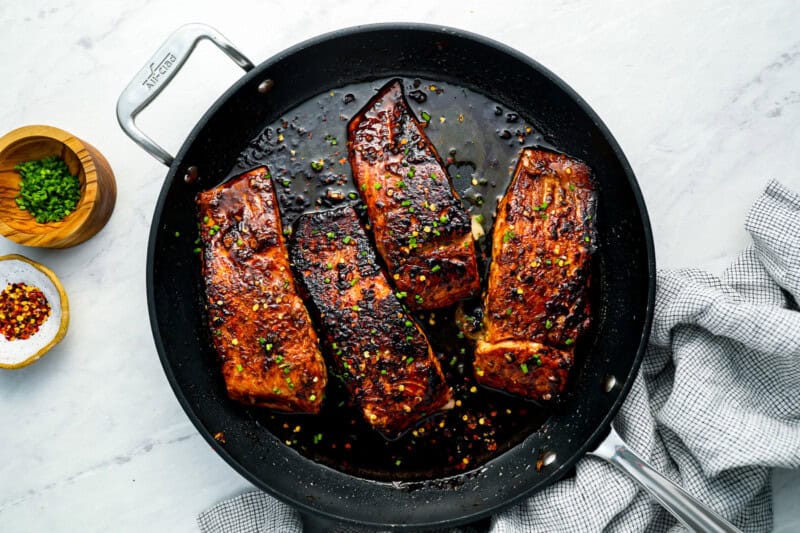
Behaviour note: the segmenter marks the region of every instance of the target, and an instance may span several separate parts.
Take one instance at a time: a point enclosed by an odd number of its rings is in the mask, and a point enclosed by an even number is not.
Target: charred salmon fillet
[[[348,152],[355,182],[367,207],[367,215],[373,227],[377,249],[386,264],[398,290],[409,295],[405,303],[412,309],[430,309],[444,307],[475,294],[481,289],[469,215],[463,208],[441,159],[405,100],[401,81],[394,80],[381,89],[348,124]]]
[[[209,324],[214,345],[222,363],[222,371],[229,396],[239,402],[291,412],[318,413],[327,381],[327,371],[307,309],[296,292],[282,232],[280,215],[269,172],[264,166],[233,179],[213,189],[199,193],[196,198],[202,244],[202,269],[206,292]]]
[[[590,168],[581,161],[550,151],[526,148],[522,152],[509,188],[499,204],[492,237],[493,254],[484,301],[484,337],[476,345],[474,368],[477,381],[487,386],[536,400],[549,400],[563,391],[574,360],[574,348],[591,319],[589,288],[591,273],[591,258],[595,245],[595,224],[596,198]]]
[[[297,221],[290,249],[291,259],[300,280],[312,303],[311,308],[318,314],[321,338],[334,357],[336,369],[368,424],[388,438],[395,438],[423,418],[448,406],[451,402],[452,393],[445,381],[440,365],[420,327],[406,312],[393,292],[354,209],[346,206],[339,208],[301,216]]]

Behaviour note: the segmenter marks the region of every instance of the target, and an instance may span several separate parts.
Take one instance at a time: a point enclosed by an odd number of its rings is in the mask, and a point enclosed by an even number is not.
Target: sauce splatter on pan
[[[477,386],[472,376],[472,347],[456,325],[456,308],[414,313],[426,332],[441,363],[448,383],[454,388],[455,409],[433,416],[395,440],[387,441],[366,425],[356,407],[349,404],[343,385],[334,379],[329,384],[324,406],[319,416],[285,415],[258,409],[249,410],[253,419],[287,445],[315,461],[356,476],[380,480],[412,481],[443,477],[469,471],[514,446],[543,424],[549,413],[534,404]],[[403,79],[406,95],[416,116],[427,123],[426,132],[447,164],[448,172],[467,209],[485,233],[478,243],[484,287],[492,221],[498,199],[505,192],[521,147],[534,145],[549,147],[535,127],[515,112],[479,93],[452,84],[422,79]],[[272,169],[286,231],[301,213],[349,203],[362,210],[347,159],[346,124],[388,79],[335,88],[310,99],[263,129],[240,155],[229,176],[236,175],[265,163]],[[478,299],[466,303],[466,308],[478,308]]]

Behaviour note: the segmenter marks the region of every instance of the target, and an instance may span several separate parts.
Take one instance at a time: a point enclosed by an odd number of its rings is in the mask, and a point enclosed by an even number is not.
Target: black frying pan
[[[572,89],[538,63],[509,48],[479,36],[452,29],[422,25],[375,25],[339,31],[299,44],[254,67],[211,27],[191,24],[176,31],[120,97],[117,114],[124,129],[149,152],[170,167],[156,207],[150,235],[147,263],[148,304],[155,342],[167,376],[181,404],[202,435],[233,468],[258,487],[297,507],[326,517],[359,524],[405,528],[461,524],[491,514],[560,479],[604,437],[639,368],[648,336],[654,305],[655,267],[653,241],[644,203],[632,171],[619,146],[598,117]],[[349,475],[306,459],[253,422],[247,411],[228,399],[206,331],[199,262],[190,245],[174,236],[195,234],[195,193],[218,184],[229,172],[243,148],[265,126],[314,95],[346,84],[393,76],[420,77],[454,83],[485,94],[515,110],[542,132],[547,143],[590,164],[599,184],[596,325],[573,380],[575,395],[524,441],[478,469],[452,478],[405,484],[373,481]],[[209,38],[248,71],[199,120],[174,159],[134,127],[133,119],[175,74],[198,40]],[[216,432],[224,432],[226,444],[214,440]]]

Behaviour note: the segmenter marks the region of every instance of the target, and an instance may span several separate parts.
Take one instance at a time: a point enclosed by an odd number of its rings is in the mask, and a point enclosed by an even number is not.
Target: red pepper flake
[[[51,308],[43,293],[39,288],[21,283],[14,283],[7,286],[0,295],[0,332],[9,340],[25,340],[35,334],[50,315]]]
[[[223,444],[226,444],[226,440],[225,436],[223,432],[218,432],[214,434],[214,439],[219,442]]]

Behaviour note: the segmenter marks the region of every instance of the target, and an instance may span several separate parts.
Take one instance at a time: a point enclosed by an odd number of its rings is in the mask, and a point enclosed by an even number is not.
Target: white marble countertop
[[[508,44],[537,59],[577,90],[604,120],[622,146],[637,175],[650,209],[660,267],[694,266],[720,272],[749,241],[742,224],[748,207],[770,177],[800,190],[800,4],[793,2],[740,3],[680,1],[650,5],[636,0],[527,2],[395,2],[379,8],[365,0],[307,3],[294,1],[172,2],[167,0],[95,2],[2,2],[0,6],[2,60],[0,64],[0,134],[26,124],[46,123],[69,131],[100,148],[115,170],[119,194],[115,212],[105,230],[88,242],[68,250],[41,250],[0,242],[0,254],[20,253],[49,265],[59,275],[69,295],[72,318],[67,338],[38,363],[21,371],[0,371],[0,454],[0,529],[7,531],[191,531],[198,511],[250,487],[202,441],[175,399],[160,366],[150,331],[145,296],[145,249],[151,217],[166,169],[124,136],[115,120],[115,102],[121,90],[172,30],[186,22],[206,22],[218,28],[256,63],[305,38],[342,27],[379,21],[417,21],[454,26],[482,34]],[[174,85],[141,117],[140,126],[173,152],[205,109],[241,72],[210,45],[201,45]],[[778,471],[774,477],[775,531],[800,531],[800,472]]]

